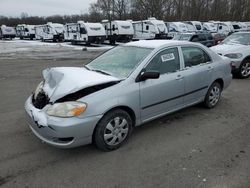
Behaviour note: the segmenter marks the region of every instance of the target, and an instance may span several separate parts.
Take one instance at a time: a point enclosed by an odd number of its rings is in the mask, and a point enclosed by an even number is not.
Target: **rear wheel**
[[[245,79],[249,77],[250,75],[250,60],[245,60],[241,65],[239,70],[239,74],[240,78]]]
[[[221,85],[217,82],[214,82],[210,87],[207,93],[205,98],[204,105],[208,108],[214,108],[218,103],[220,101],[222,89]]]
[[[130,134],[132,130],[132,120],[130,116],[126,111],[118,109],[110,112],[105,115],[100,121],[97,125],[94,135],[94,141],[97,147],[102,150],[107,151],[111,151],[117,149],[128,140]]]

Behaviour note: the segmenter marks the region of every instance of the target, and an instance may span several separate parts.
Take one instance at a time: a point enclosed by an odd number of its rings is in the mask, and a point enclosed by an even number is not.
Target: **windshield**
[[[153,49],[135,47],[123,46],[118,46],[108,51],[91,62],[87,65],[85,66],[91,70],[107,73],[113,76],[120,78],[125,78],[129,76],[132,72],[149,54]]]
[[[191,39],[192,35],[190,34],[180,34],[176,35],[173,39],[174,40],[178,40],[189,41]]]
[[[250,45],[250,33],[235,33],[231,35],[225,39],[222,43],[223,44],[235,44]]]

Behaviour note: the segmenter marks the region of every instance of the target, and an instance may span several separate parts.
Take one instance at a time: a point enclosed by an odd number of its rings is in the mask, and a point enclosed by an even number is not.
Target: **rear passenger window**
[[[205,41],[206,40],[206,36],[203,34],[199,34],[201,35],[197,35],[199,36],[199,40],[201,41]]]
[[[182,50],[184,59],[185,67],[190,67],[206,63],[211,61],[211,60],[207,53],[202,50],[202,49],[195,47],[182,47]]]
[[[213,40],[213,36],[210,34],[207,35],[208,40]]]
[[[146,68],[146,70],[151,71],[159,71],[161,75],[162,74],[175,72],[179,70],[180,70],[180,62],[179,58],[178,49],[176,48],[170,48],[172,49],[168,49],[164,50],[155,56],[151,61]]]

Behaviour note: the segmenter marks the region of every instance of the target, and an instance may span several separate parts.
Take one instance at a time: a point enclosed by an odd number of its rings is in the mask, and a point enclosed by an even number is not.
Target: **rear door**
[[[195,103],[205,97],[207,91],[211,83],[213,70],[213,62],[212,62],[210,57],[202,48],[198,47],[190,46],[186,46],[188,47],[182,47],[182,53],[184,61],[184,68],[183,75],[185,79],[185,86],[184,103],[187,104]]]
[[[175,48],[168,48],[163,50],[154,56],[150,62],[146,67],[146,71],[160,71],[160,77],[159,79],[143,81],[139,83],[140,91],[141,116],[142,121],[144,122],[151,119],[159,116],[165,113],[174,109],[179,105],[183,103],[184,82],[181,70],[183,66],[180,62],[180,56],[178,48],[174,47]]]

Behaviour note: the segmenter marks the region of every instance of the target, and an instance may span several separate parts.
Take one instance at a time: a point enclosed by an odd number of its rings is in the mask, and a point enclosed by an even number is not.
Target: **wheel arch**
[[[246,60],[250,60],[250,55],[246,57],[245,57],[242,62],[245,62]]]
[[[119,106],[117,106],[110,109],[106,111],[103,115],[103,116],[98,122],[95,126],[92,136],[92,141],[94,144],[94,137],[97,127],[97,125],[106,114],[108,114],[108,113],[118,109],[121,110],[123,110],[129,114],[132,119],[132,126],[135,127],[136,123],[136,117],[135,113],[133,109],[127,106],[123,105]]]
[[[222,91],[224,87],[224,80],[221,78],[219,78],[215,80],[212,84],[216,82],[218,82],[220,84]]]
[[[112,108],[105,112],[103,116],[104,116],[108,113],[110,112],[118,109],[126,111],[130,116],[132,120],[133,124],[134,127],[136,123],[136,117],[135,113],[133,109],[127,106],[123,105],[120,106],[117,106]]]

